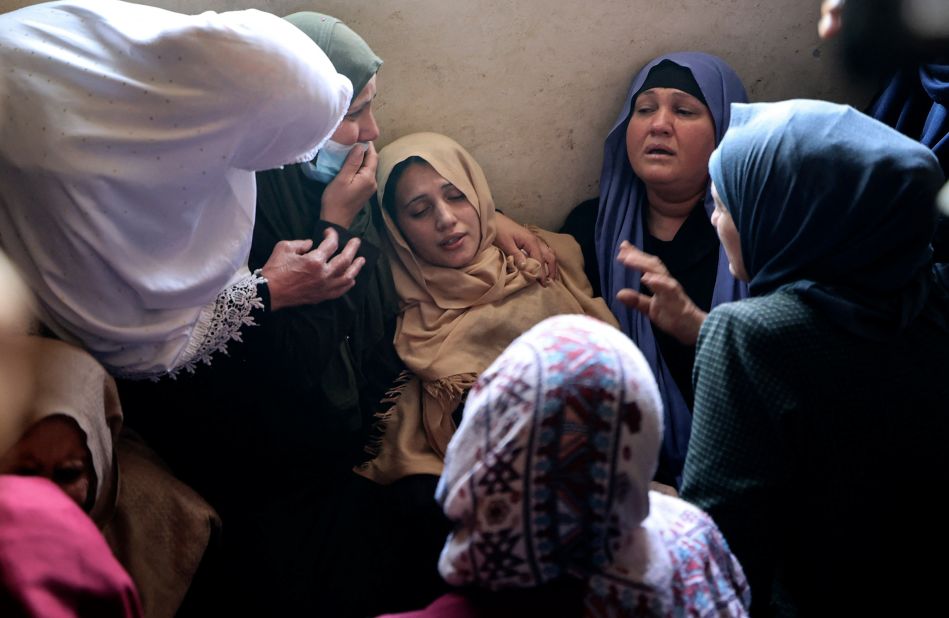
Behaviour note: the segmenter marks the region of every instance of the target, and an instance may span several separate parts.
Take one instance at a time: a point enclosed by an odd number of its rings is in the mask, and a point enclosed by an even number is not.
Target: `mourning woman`
[[[380,154],[379,195],[388,241],[387,247],[401,310],[395,335],[395,347],[409,372],[390,398],[392,406],[381,419],[386,427],[375,458],[360,470],[370,479],[387,484],[410,475],[427,475],[432,486],[442,469],[445,450],[458,422],[464,397],[479,375],[511,341],[544,318],[563,313],[584,313],[615,324],[603,300],[594,297],[583,273],[579,248],[569,236],[535,230],[557,255],[559,277],[548,282],[543,263],[530,257],[521,268],[494,244],[497,231],[495,204],[483,169],[463,147],[443,134],[420,133],[403,137],[387,145]]]
[[[662,432],[661,402],[650,368],[630,340],[610,326],[581,315],[548,318],[517,339],[480,377],[466,404],[464,420],[448,449],[446,467],[436,496],[454,525],[438,563],[441,574],[456,588],[422,611],[403,614],[404,618],[424,618],[549,616],[553,618],[592,616],[667,616],[736,617],[748,615],[749,589],[741,568],[709,516],[684,501],[649,490],[657,459]]]
[[[694,428],[684,474],[683,497],[706,509],[719,525],[750,578],[756,615],[926,614],[939,602],[940,557],[948,550],[944,534],[914,541],[930,494],[949,480],[947,400],[949,393],[949,302],[944,288],[934,283],[930,243],[935,223],[934,198],[943,181],[938,162],[929,149],[847,106],[805,100],[733,106],[731,128],[709,162],[717,199],[713,220],[735,275],[749,283],[751,298],[714,309],[700,331],[695,371],[696,396]]]
[[[691,378],[695,342],[700,324],[711,307],[743,297],[744,287],[728,273],[727,262],[709,220],[712,209],[707,168],[708,157],[728,127],[730,103],[747,100],[740,78],[722,59],[704,53],[684,52],[660,56],[649,63],[635,76],[618,118],[605,142],[599,201],[588,201],[573,211],[564,229],[575,234],[585,248],[586,272],[602,284],[602,293],[626,334],[638,345],[655,373],[665,409],[665,432],[656,480],[677,486],[688,443],[693,399]]]

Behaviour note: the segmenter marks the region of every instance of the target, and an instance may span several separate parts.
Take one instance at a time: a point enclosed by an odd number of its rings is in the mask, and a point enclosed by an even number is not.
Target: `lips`
[[[652,155],[671,156],[675,155],[675,151],[668,147],[660,144],[649,144],[644,150],[645,155]]]
[[[464,233],[452,234],[454,235],[449,236],[440,242],[439,245],[441,248],[450,250],[459,247],[466,234]]]

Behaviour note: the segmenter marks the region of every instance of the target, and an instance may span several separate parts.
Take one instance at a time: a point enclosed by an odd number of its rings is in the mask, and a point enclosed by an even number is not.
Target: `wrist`
[[[276,311],[287,306],[283,293],[283,289],[278,277],[273,277],[274,269],[269,268],[265,265],[262,269],[259,269],[260,276],[265,279],[269,297],[269,307],[270,311]]]
[[[702,325],[707,317],[708,314],[694,305],[688,313],[679,339],[684,345],[695,346],[697,342],[698,336]]]
[[[349,229],[355,217],[355,213],[352,213],[347,209],[340,207],[339,208],[331,206],[323,205],[320,215],[320,218],[325,221],[341,227],[344,229]]]

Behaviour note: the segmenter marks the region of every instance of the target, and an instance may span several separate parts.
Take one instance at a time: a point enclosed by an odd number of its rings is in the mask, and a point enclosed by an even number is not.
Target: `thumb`
[[[285,241],[285,247],[292,253],[300,255],[307,253],[313,245],[313,241],[310,239],[302,239],[298,240],[291,240]]]
[[[357,174],[362,166],[363,161],[366,155],[367,147],[362,144],[356,144],[349,153],[346,158],[340,171],[339,175],[349,181]]]

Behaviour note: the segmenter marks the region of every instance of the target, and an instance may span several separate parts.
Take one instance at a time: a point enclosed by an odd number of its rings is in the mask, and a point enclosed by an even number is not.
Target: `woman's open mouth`
[[[467,234],[465,233],[461,233],[457,234],[454,234],[448,237],[439,243],[440,247],[445,250],[454,250],[460,247]]]
[[[645,154],[648,156],[674,156],[675,152],[667,147],[659,145],[649,145],[645,150]]]

